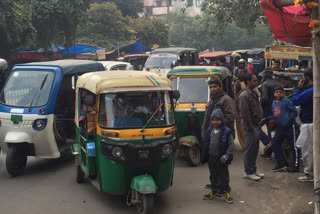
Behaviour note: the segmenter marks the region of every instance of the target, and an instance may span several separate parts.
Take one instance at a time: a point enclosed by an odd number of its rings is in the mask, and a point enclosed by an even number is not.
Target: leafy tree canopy
[[[267,25],[261,24],[257,24],[254,35],[249,35],[247,30],[241,28],[236,26],[236,24],[232,23],[225,27],[223,34],[219,35],[210,35],[207,25],[203,22],[202,18],[198,17],[190,17],[183,13],[171,13],[170,16],[171,23],[170,24],[170,30],[171,44],[177,46],[189,47],[193,47],[199,49],[200,51],[208,49],[213,49],[216,51],[230,51],[238,49],[257,48],[261,48],[268,44],[271,44],[273,40],[271,36],[270,30]],[[211,23],[214,25],[217,23]]]
[[[118,8],[122,13],[125,16],[137,17],[138,16],[137,13],[143,11],[143,4],[141,0],[93,0],[93,2],[101,3],[106,2],[111,2],[117,5]]]
[[[31,9],[29,5],[25,4],[23,0],[1,0],[0,3],[0,57],[7,58],[11,49],[18,47],[34,36],[35,30],[32,25],[31,20]]]
[[[262,20],[263,14],[260,4],[260,0],[205,0],[202,5],[202,9],[203,13],[204,21],[210,32],[212,35],[222,34],[226,29],[229,24],[234,23],[238,27],[245,29],[249,34],[253,34],[254,30],[258,23],[265,20]]]

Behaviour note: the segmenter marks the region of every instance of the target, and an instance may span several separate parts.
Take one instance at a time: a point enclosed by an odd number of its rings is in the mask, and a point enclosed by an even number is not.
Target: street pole
[[[315,209],[314,213],[319,214],[320,208],[320,182],[319,184],[320,172],[320,110],[319,112],[320,104],[320,27],[315,27],[312,32],[312,36],[313,58],[313,85],[314,89],[313,96],[313,144],[314,166],[314,183],[315,205]],[[320,16],[320,5],[312,10],[311,14],[312,20],[319,20]]]
[[[168,30],[168,43],[169,47],[171,43],[170,30],[170,19],[169,15],[170,9],[169,0],[166,0],[167,12],[167,16]]]

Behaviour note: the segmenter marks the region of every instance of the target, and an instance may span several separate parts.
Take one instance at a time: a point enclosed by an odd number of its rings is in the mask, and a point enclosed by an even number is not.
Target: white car
[[[100,61],[98,62],[102,63],[105,68],[106,71],[115,70],[133,70],[133,66],[129,63],[128,62],[112,61]]]

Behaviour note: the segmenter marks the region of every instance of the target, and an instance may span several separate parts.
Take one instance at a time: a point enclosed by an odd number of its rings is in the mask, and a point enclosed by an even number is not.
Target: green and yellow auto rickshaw
[[[168,77],[171,81],[174,89],[180,91],[180,97],[175,109],[176,126],[179,136],[179,155],[185,157],[191,166],[196,166],[200,164],[200,149],[202,140],[201,135],[201,129],[204,118],[207,103],[210,98],[210,93],[208,85],[208,80],[213,77],[217,78],[222,81],[224,91],[230,95],[232,95],[231,74],[227,68],[219,66],[180,66],[175,68],[168,73]]]
[[[106,71],[104,72],[88,73],[79,77],[76,87],[76,111],[75,115],[76,131],[76,142],[73,146],[73,153],[76,157],[77,173],[77,182],[81,183],[86,179],[96,186],[98,190],[116,195],[122,195],[127,194],[127,205],[136,205],[138,213],[150,213],[154,205],[154,194],[166,190],[172,185],[175,155],[177,142],[176,138],[174,114],[174,100],[178,99],[179,91],[173,91],[171,83],[168,79],[149,72],[137,71],[124,71],[118,72]]]

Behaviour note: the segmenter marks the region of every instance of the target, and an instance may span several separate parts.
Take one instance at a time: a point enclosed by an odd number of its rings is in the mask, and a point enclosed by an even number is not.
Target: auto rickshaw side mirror
[[[177,101],[180,97],[180,92],[177,90],[172,90],[174,91],[170,91],[170,96]]]
[[[95,103],[95,97],[92,95],[86,95],[84,99],[84,104],[88,106],[93,106]]]

